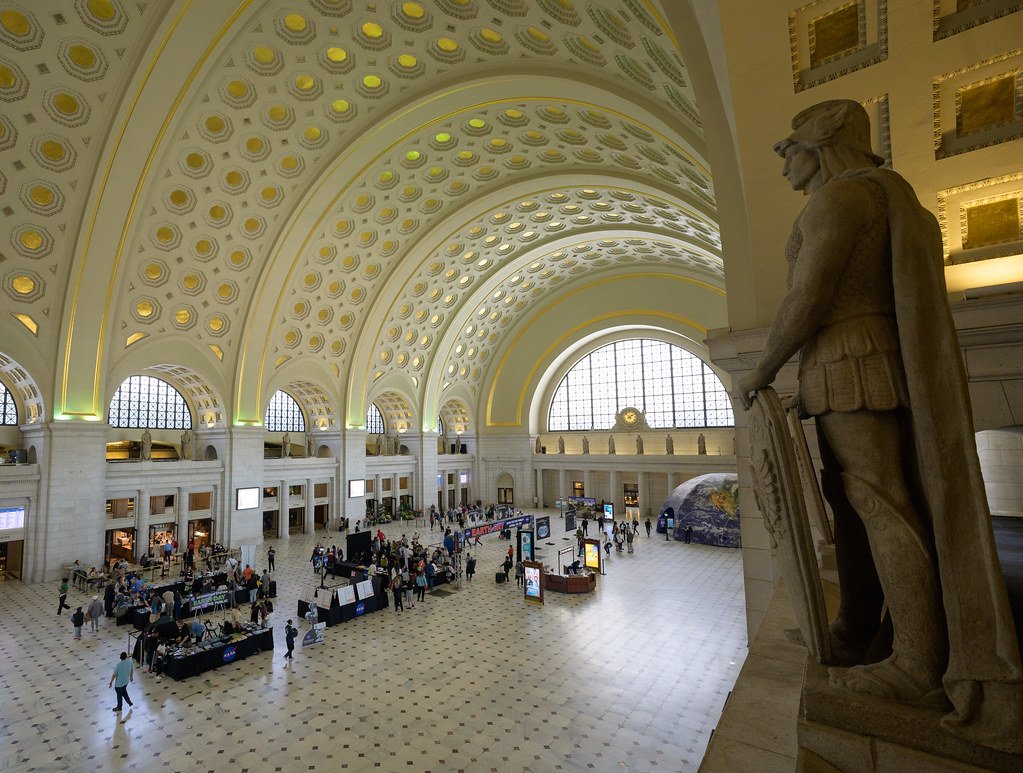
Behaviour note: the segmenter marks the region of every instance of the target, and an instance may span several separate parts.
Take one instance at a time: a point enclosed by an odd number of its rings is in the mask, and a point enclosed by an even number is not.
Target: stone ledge
[[[808,660],[805,667],[798,730],[798,745],[842,771],[904,771],[913,770],[996,771],[1023,770],[1023,756],[1009,754],[973,744],[947,731],[940,723],[943,712],[908,706],[849,692],[829,685],[827,667]]]

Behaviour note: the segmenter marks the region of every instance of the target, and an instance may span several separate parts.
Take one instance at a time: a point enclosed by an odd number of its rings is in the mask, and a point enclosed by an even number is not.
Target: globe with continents
[[[733,473],[711,473],[695,477],[679,485],[668,497],[662,507],[662,513],[674,518],[674,536],[676,540],[684,540],[687,528],[692,527],[691,542],[727,547],[741,547],[737,476]]]

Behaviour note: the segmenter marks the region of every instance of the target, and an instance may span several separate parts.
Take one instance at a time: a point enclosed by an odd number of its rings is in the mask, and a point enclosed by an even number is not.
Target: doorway
[[[5,542],[0,542],[0,581],[14,579],[21,579],[22,573],[22,563],[24,540],[12,540]]]

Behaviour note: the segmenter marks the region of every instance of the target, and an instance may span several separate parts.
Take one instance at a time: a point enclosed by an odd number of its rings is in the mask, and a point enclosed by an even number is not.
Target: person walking
[[[104,613],[104,604],[99,599],[98,595],[94,595],[87,609],[87,613],[90,623],[92,632],[99,632],[99,622],[101,617]]]
[[[626,530],[627,553],[633,553],[634,532],[631,530]]]
[[[59,616],[65,608],[70,610],[71,608],[66,602],[69,588],[67,579],[63,579],[59,589],[59,603],[57,613]]]
[[[524,580],[524,563],[520,560],[515,563],[515,568],[516,586],[520,588]]]
[[[287,650],[284,658],[288,661],[293,660],[293,653],[295,645],[295,641],[298,631],[293,625],[293,621],[288,618],[285,630],[285,637]]]
[[[127,702],[130,708],[134,705],[127,692],[128,685],[134,681],[134,669],[133,662],[129,660],[127,652],[121,652],[119,661],[116,665],[108,683],[108,688],[114,688],[117,696],[117,705],[111,710],[119,713],[122,709],[122,702]]]
[[[504,580],[507,584],[509,577],[510,571],[513,565],[511,555],[507,555],[504,561],[502,566],[504,575]]]
[[[648,516],[645,522],[645,526],[646,534],[647,538],[650,538],[652,525],[651,521]]]
[[[80,641],[85,617],[82,607],[77,607],[76,611],[71,616],[71,621],[74,628],[74,639]]]
[[[466,563],[466,577],[467,581],[471,581],[476,569],[476,558],[472,556],[468,556]]]

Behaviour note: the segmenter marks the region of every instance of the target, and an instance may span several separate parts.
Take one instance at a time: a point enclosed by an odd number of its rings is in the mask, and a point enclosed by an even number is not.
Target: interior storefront
[[[24,543],[23,539],[0,541],[0,577],[0,581],[11,579],[20,579],[22,572],[22,563]],[[4,538],[0,536],[0,540]]]
[[[188,542],[185,544],[191,544],[196,551],[205,546],[213,543],[214,537],[213,519],[199,519],[188,522]]]
[[[111,529],[106,532],[105,563],[109,565],[112,560],[124,559],[130,563],[134,563],[135,528],[130,528],[124,529]]]
[[[176,523],[171,522],[167,523],[155,524],[150,525],[147,550],[152,553],[155,557],[161,558],[164,542],[169,541],[173,544],[176,538]]]

